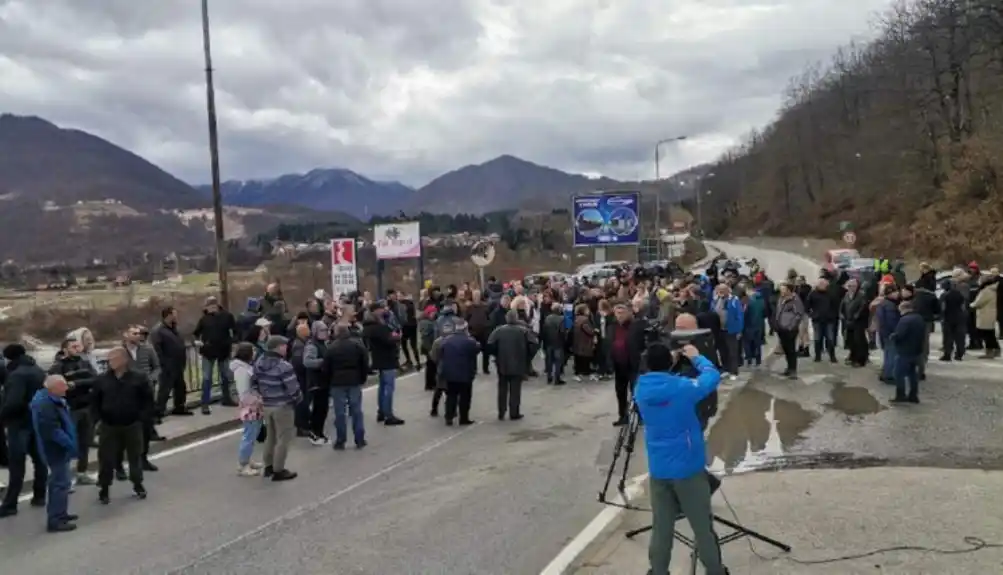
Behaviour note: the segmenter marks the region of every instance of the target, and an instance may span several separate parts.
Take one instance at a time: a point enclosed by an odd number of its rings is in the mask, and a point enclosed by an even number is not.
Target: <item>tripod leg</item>
[[[792,547],[777,540],[747,528],[741,525],[716,515],[713,516],[714,521],[722,524],[738,532],[747,537],[750,537],[757,540],[772,546],[784,552],[790,552]]]
[[[640,528],[629,531],[625,534],[625,538],[631,539],[640,534],[648,532],[652,530],[652,526],[648,525]]]

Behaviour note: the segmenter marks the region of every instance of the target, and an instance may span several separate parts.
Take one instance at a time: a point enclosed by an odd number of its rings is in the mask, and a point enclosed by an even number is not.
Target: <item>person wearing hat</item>
[[[3,349],[3,356],[7,362],[7,379],[4,387],[3,402],[0,406],[0,425],[5,427],[8,446],[8,486],[0,508],[0,518],[16,515],[18,502],[23,486],[27,460],[31,458],[34,474],[32,506],[37,507],[44,506],[46,496],[47,468],[39,453],[33,428],[29,401],[43,388],[46,374],[27,353],[22,344],[10,344]]]
[[[210,403],[212,398],[213,378],[214,370],[218,373],[221,392],[221,405],[235,408],[237,404],[232,396],[231,387],[233,378],[228,367],[232,347],[237,338],[236,320],[230,312],[221,308],[216,296],[209,296],[205,301],[202,315],[199,319],[193,332],[201,359],[202,382],[201,395],[201,410],[204,415],[210,415]]]
[[[261,397],[265,426],[268,430],[263,450],[264,476],[271,477],[273,481],[285,481],[295,479],[298,475],[285,467],[289,446],[295,434],[295,406],[303,399],[303,393],[291,362],[286,361],[287,353],[288,339],[279,335],[271,335],[265,342],[263,355],[256,360],[250,389]]]
[[[722,377],[717,368],[692,345],[685,345],[680,352],[673,352],[664,343],[658,342],[646,348],[647,373],[638,377],[634,394],[634,404],[646,427],[645,438],[650,478],[650,494],[653,517],[649,554],[651,573],[669,573],[677,516],[681,513],[686,517],[691,527],[697,555],[709,575],[727,575],[728,571],[723,565],[719,546],[713,528],[711,501],[711,486],[705,470],[706,457],[704,436],[697,410],[698,404],[717,389]],[[699,374],[696,378],[689,378],[669,372],[679,359],[675,354],[683,355]]]

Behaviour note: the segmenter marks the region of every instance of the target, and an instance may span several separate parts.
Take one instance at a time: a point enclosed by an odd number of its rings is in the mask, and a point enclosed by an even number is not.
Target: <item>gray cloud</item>
[[[684,133],[691,139],[665,150],[662,174],[713,158],[750,129],[772,118],[789,77],[852,38],[868,35],[872,14],[890,4],[891,0],[672,0],[664,3],[641,0],[337,0],[210,0],[223,173],[225,178],[253,178],[320,167],[346,167],[378,179],[398,179],[418,186],[446,170],[508,153],[567,171],[598,172],[617,178],[651,177],[653,142]],[[91,131],[152,160],[185,180],[198,183],[208,180],[200,10],[192,0],[0,0],[0,111],[39,115],[62,125]]]

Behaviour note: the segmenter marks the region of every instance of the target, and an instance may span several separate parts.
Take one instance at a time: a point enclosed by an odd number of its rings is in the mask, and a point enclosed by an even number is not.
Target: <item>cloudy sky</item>
[[[421,185],[442,172],[507,153],[568,171],[631,179],[653,177],[653,142],[663,138],[687,134],[687,142],[665,148],[662,175],[714,158],[750,129],[773,117],[788,78],[852,39],[868,39],[876,13],[891,1],[887,0],[235,0],[209,0],[224,179],[246,179],[325,167],[346,167],[371,177]],[[0,111],[41,116],[59,124],[91,131],[147,158],[190,183],[209,181],[200,13],[198,0],[0,0]]]

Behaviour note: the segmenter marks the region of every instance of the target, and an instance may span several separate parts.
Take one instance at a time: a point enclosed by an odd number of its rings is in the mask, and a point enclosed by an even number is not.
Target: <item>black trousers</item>
[[[574,369],[574,375],[579,376],[589,376],[592,372],[592,358],[588,356],[575,355],[573,367]]]
[[[797,345],[798,331],[778,330],[777,333],[781,347],[785,356],[787,367],[787,371],[791,373],[796,373],[797,369],[797,364],[798,354]]]
[[[445,413],[445,418],[447,422],[452,422],[458,414],[461,422],[471,421],[469,415],[472,398],[472,382],[469,381],[465,382],[447,382]]]
[[[315,435],[324,436],[324,430],[330,407],[330,387],[317,387],[311,394],[311,402],[309,420],[309,428]]]
[[[0,423],[0,467],[7,467],[9,463],[9,456],[7,442],[6,431],[4,426]]]
[[[424,379],[425,377],[425,385],[424,387],[426,391],[436,390],[437,374],[437,363],[426,356]]]
[[[183,369],[175,373],[162,371],[160,377],[157,392],[157,411],[160,415],[166,413],[168,399],[173,398],[174,411],[182,411],[186,409],[186,403],[187,393]]]
[[[869,352],[869,346],[865,327],[857,325],[847,325],[846,337],[849,353],[848,359],[855,364],[864,365],[868,362]]]
[[[507,411],[512,416],[516,416],[520,415],[521,397],[523,378],[518,376],[508,376],[498,375],[498,394],[497,401],[498,413],[501,418]]]
[[[944,357],[952,357],[956,359],[960,359],[965,355],[966,347],[967,321],[963,320],[949,322],[944,320],[941,325],[942,341],[942,352]]]
[[[420,365],[417,343],[417,325],[411,326],[402,326],[401,339],[401,348],[406,362],[415,365]]]
[[[94,426],[89,409],[79,409],[72,412],[71,414],[75,427],[77,438],[77,447],[78,455],[76,465],[76,470],[78,474],[86,473],[88,469],[90,452],[94,430]]]
[[[107,487],[111,485],[115,470],[118,466],[123,450],[129,465],[129,480],[135,485],[141,485],[143,481],[143,469],[144,423],[138,422],[124,426],[114,426],[102,422],[98,451],[99,467],[98,483],[100,487]]]
[[[992,329],[979,330],[980,337],[985,349],[988,351],[1000,350],[1000,345],[996,335],[995,330],[991,328]]]
[[[620,419],[626,420],[629,414],[629,409],[630,393],[632,385],[632,377],[628,366],[614,362],[613,366],[614,384],[617,401],[618,413]]]
[[[487,344],[488,338],[488,334],[482,334],[476,338],[481,347],[480,356],[481,354],[481,365],[482,371],[486,374],[490,372],[490,363],[491,355],[489,347]]]

